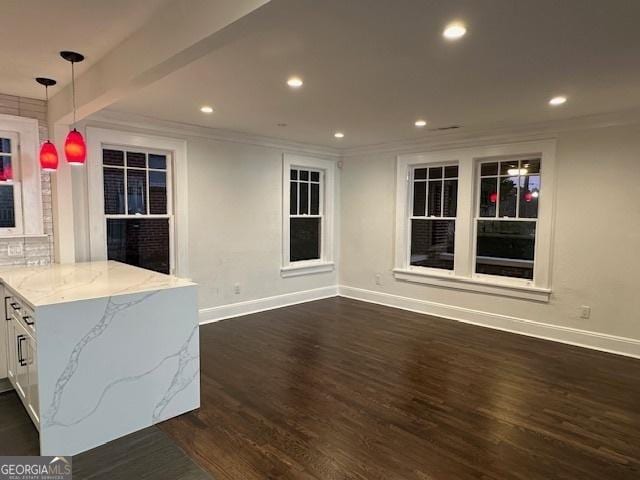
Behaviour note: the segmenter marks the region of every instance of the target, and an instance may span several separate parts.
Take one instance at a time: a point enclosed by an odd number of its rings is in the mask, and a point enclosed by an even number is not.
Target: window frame
[[[334,208],[335,186],[335,161],[284,153],[283,157],[282,180],[282,264],[280,269],[282,277],[289,277],[327,272],[334,270]],[[319,215],[297,215],[293,217],[302,218],[321,218],[320,229],[320,259],[290,262],[290,221],[292,217],[290,211],[290,173],[292,169],[298,169],[320,172],[320,195]]]
[[[549,300],[551,292],[551,249],[553,234],[555,183],[555,158],[556,142],[552,139],[536,141],[469,147],[397,156],[396,201],[396,231],[394,277],[399,280],[442,287],[545,302]],[[538,156],[541,160],[540,182],[541,190],[538,206],[534,260],[534,279],[530,280],[475,273],[476,253],[476,218],[479,206],[479,171],[481,162],[512,156]],[[412,203],[411,167],[435,165],[446,162],[458,164],[458,189],[454,267],[453,272],[411,266],[409,260],[409,216]]]
[[[0,153],[0,156],[9,156],[11,161],[12,179],[9,181],[0,181],[0,185],[13,186],[14,227],[0,227],[0,236],[5,237],[20,235],[24,232],[23,221],[22,194],[22,174],[19,136],[18,132],[0,130],[0,138],[8,138],[11,143],[11,153]]]
[[[88,151],[87,169],[88,183],[92,187],[89,191],[89,240],[91,260],[107,260],[106,218],[142,219],[147,218],[166,218],[170,215],[170,274],[188,278],[188,192],[186,162],[186,141],[158,136],[134,133],[90,126],[86,128]],[[167,214],[149,214],[143,215],[129,214],[125,208],[125,214],[104,214],[104,186],[102,149],[118,149],[124,151],[167,155]],[[107,165],[107,168],[126,168]],[[149,189],[149,184],[147,180],[147,194]],[[149,207],[147,197],[147,212]]]
[[[5,114],[0,114],[0,131],[14,137],[12,141],[16,148],[12,147],[12,168],[18,172],[13,181],[14,189],[14,202],[16,226],[0,228],[0,238],[28,238],[45,237],[42,196],[41,189],[41,172],[38,153],[40,143],[39,136],[39,123],[37,119],[28,118]]]
[[[451,178],[459,182],[459,166],[457,161],[447,161],[421,164],[411,164],[409,167],[409,183],[408,216],[406,237],[407,241],[406,256],[406,265],[412,270],[428,274],[452,276],[455,274],[455,270],[456,258],[454,245],[454,265],[452,270],[440,268],[419,266],[411,265],[411,234],[412,222],[414,219],[421,220],[454,220],[454,229],[457,229],[458,206],[456,201],[456,217],[432,216],[427,216],[428,211],[429,183],[428,172],[425,180],[426,188],[425,217],[413,216],[413,208],[415,188],[415,170],[422,168],[434,168],[443,167],[443,177],[439,179],[442,184],[441,203],[441,211],[444,212],[444,181],[447,180],[444,176],[444,167],[450,166],[454,166],[458,167],[458,176]]]

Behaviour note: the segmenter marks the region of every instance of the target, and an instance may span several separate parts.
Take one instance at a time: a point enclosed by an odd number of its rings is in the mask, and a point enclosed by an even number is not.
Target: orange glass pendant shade
[[[67,161],[69,164],[82,165],[85,163],[86,157],[86,144],[81,133],[74,128],[68,135],[66,139],[64,148]]]
[[[56,148],[54,144],[48,140],[42,144],[40,151],[40,166],[43,171],[56,171],[58,164],[58,153]]]

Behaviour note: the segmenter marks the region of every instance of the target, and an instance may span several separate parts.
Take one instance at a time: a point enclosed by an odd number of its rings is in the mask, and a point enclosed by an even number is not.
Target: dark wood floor
[[[475,479],[587,479],[607,480],[640,478],[640,361],[487,329],[336,297],[208,325],[201,328],[202,360],[202,409],[161,424],[161,428],[217,479],[349,479],[370,480],[411,479],[428,480]]]

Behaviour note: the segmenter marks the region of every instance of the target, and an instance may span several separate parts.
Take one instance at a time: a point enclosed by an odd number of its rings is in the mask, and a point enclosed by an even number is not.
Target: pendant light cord
[[[75,79],[74,66],[74,62],[71,62],[72,76],[72,85],[73,117],[73,125],[75,129],[76,119],[76,108],[75,87]]]

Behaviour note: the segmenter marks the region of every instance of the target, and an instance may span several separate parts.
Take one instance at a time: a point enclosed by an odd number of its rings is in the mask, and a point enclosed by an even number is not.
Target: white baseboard
[[[450,319],[466,323],[544,339],[636,358],[640,358],[640,340],[542,323],[514,317],[485,312],[379,292],[341,285],[337,288],[339,296],[402,309],[424,314]]]
[[[278,308],[301,303],[337,296],[339,288],[335,285],[315,289],[291,293],[219,306],[215,307],[201,309],[199,312],[199,320],[201,325],[214,322],[221,320]]]

